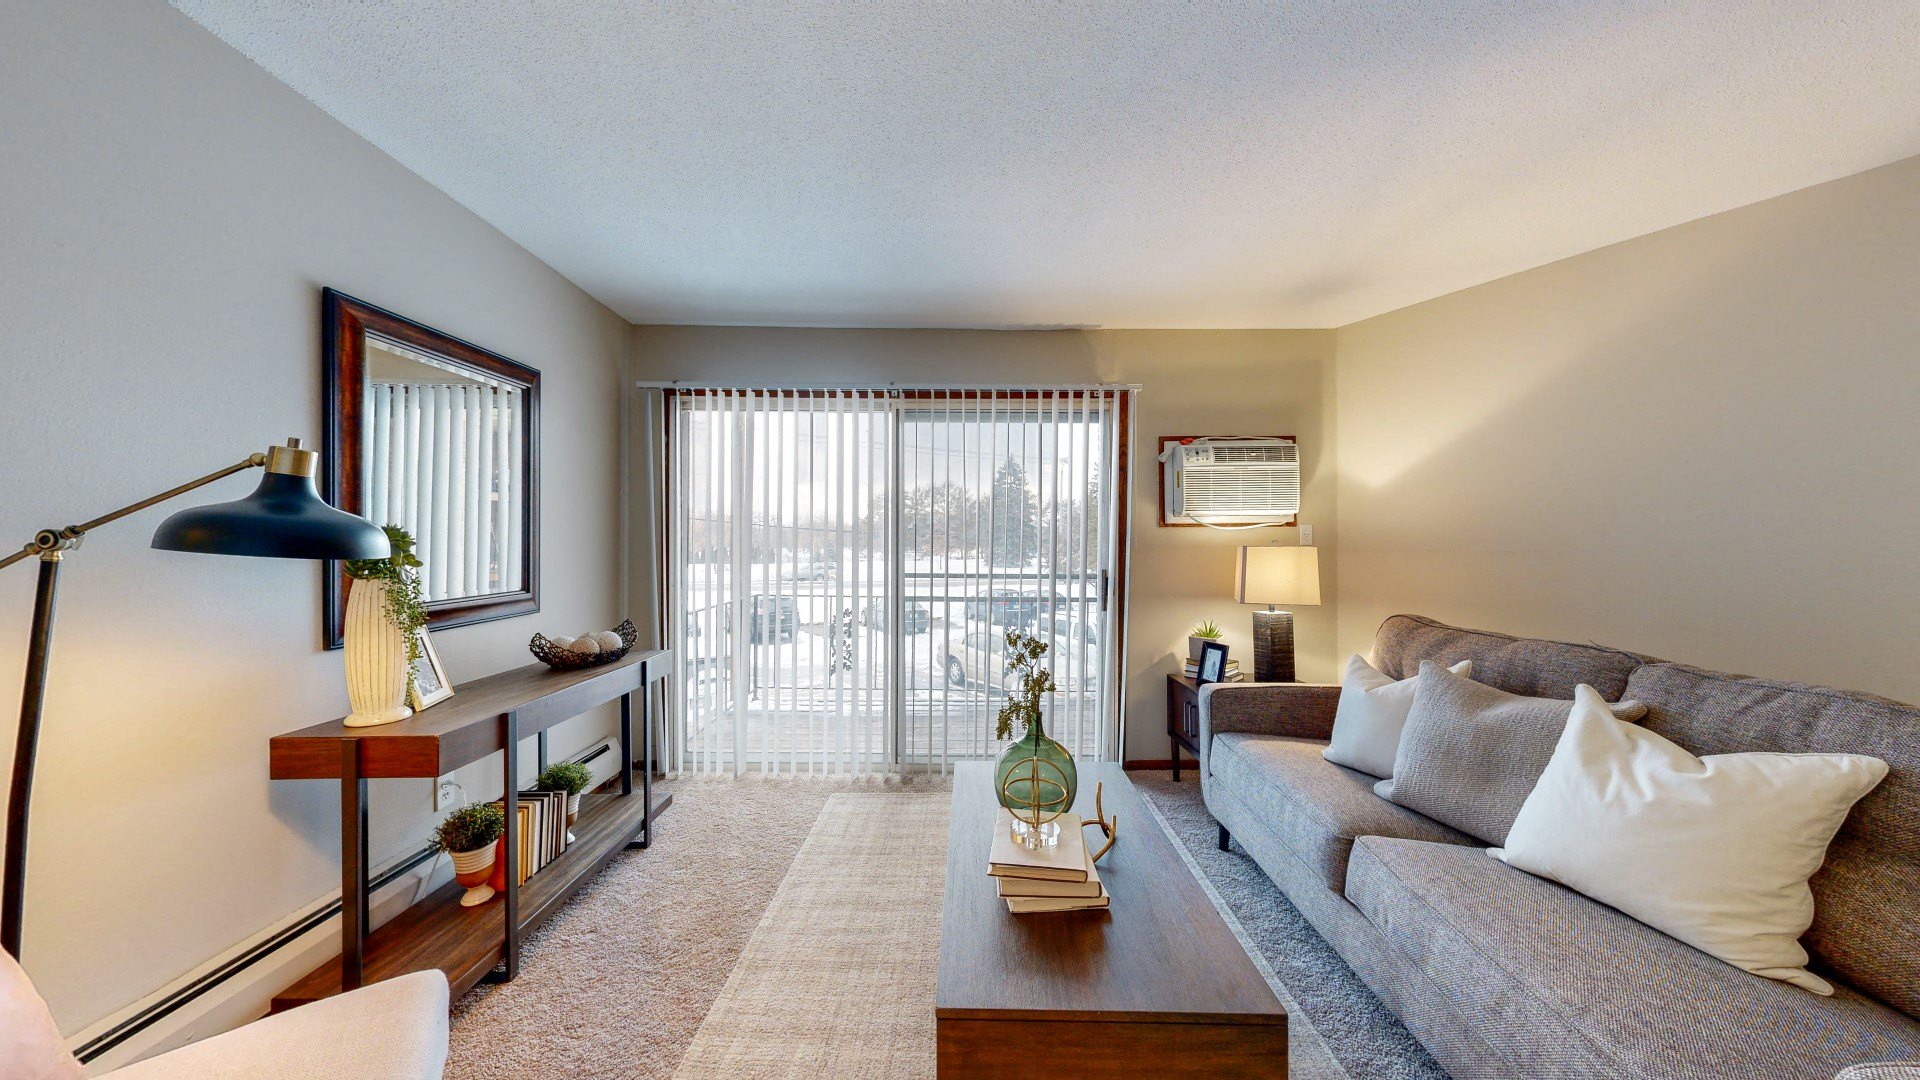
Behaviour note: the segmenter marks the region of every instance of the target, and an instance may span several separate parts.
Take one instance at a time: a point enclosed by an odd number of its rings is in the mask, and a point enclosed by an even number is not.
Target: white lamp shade
[[[1320,582],[1317,548],[1308,546],[1240,547],[1236,573],[1235,599],[1237,603],[1294,606],[1316,606],[1320,604]]]

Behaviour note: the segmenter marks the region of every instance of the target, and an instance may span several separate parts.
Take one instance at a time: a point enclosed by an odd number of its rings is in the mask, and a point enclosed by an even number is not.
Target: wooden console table
[[[637,651],[608,665],[558,672],[537,663],[461,685],[455,697],[396,724],[351,729],[334,720],[274,737],[269,750],[272,779],[337,779],[341,795],[342,953],[272,1000],[277,1011],[410,972],[437,968],[445,973],[456,997],[503,964],[506,980],[518,975],[521,941],[621,850],[650,844],[652,818],[672,803],[670,794],[655,806],[652,797],[652,743],[645,689],[671,670],[671,654],[663,650]],[[544,767],[548,728],[616,698],[620,701],[620,793],[584,795],[572,845],[523,884],[508,872],[504,901],[463,908],[457,903],[464,890],[451,881],[370,933],[367,837],[367,780],[381,778],[436,778],[536,736]],[[509,823],[517,817],[517,753],[503,753],[505,814]],[[633,702],[639,693],[643,766],[638,799],[634,791]],[[518,865],[518,829],[506,829],[504,854],[508,868]]]

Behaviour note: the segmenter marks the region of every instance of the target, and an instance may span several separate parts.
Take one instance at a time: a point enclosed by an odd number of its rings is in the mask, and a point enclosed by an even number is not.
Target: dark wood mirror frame
[[[526,491],[523,503],[522,590],[429,602],[429,628],[436,629],[510,617],[539,611],[539,371],[512,360],[329,288],[323,291],[323,429],[322,494],[332,506],[355,513],[364,513],[365,493],[361,490],[365,441],[363,388],[366,368],[365,337],[369,333],[523,388],[525,395],[525,422],[521,433]],[[325,563],[323,634],[327,649],[342,648],[348,579],[340,562]]]

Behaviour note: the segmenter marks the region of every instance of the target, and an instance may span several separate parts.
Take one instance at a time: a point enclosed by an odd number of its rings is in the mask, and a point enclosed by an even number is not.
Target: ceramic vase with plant
[[[582,793],[592,785],[592,773],[589,767],[580,762],[560,762],[549,766],[539,774],[536,783],[536,790],[548,792],[564,792],[568,795],[567,806],[567,824],[570,830],[578,818]],[[568,842],[572,842],[574,838],[569,831]]]
[[[1015,814],[1017,834],[1034,846],[1053,844],[1059,828],[1032,830],[1021,825],[1022,816],[1042,819],[1063,813],[1073,805],[1077,787],[1077,769],[1068,749],[1045,735],[1043,703],[1057,687],[1050,671],[1038,664],[1049,648],[1047,643],[1022,631],[1013,629],[1005,634],[1005,662],[1013,688],[997,716],[996,739],[1010,738],[1016,725],[1024,726],[1023,737],[1008,746],[996,765],[995,787],[1000,803]]]
[[[392,524],[383,527],[393,549],[390,558],[346,561],[345,569],[352,582],[345,616],[344,641],[346,675],[352,712],[342,723],[351,727],[375,726],[403,720],[413,714],[407,703],[419,650],[418,632],[426,625],[426,609],[418,569],[424,564],[414,555],[415,540],[406,530]]]
[[[456,882],[468,890],[459,902],[464,908],[487,902],[496,892],[488,882],[496,857],[496,844],[504,832],[504,811],[497,803],[463,806],[442,819],[428,845],[434,852],[445,851],[451,856]]]
[[[1189,638],[1189,660],[1198,662],[1203,652],[1203,647],[1206,643],[1219,641],[1223,636],[1221,629],[1211,620],[1200,623],[1191,631]]]

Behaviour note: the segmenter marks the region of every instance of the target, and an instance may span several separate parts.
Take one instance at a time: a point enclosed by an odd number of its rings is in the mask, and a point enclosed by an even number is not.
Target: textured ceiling
[[[1082,2],[696,3],[176,0],[176,6],[632,321],[876,326],[1331,327],[1685,221],[1920,153],[1920,4],[1913,0],[1610,2]]]

